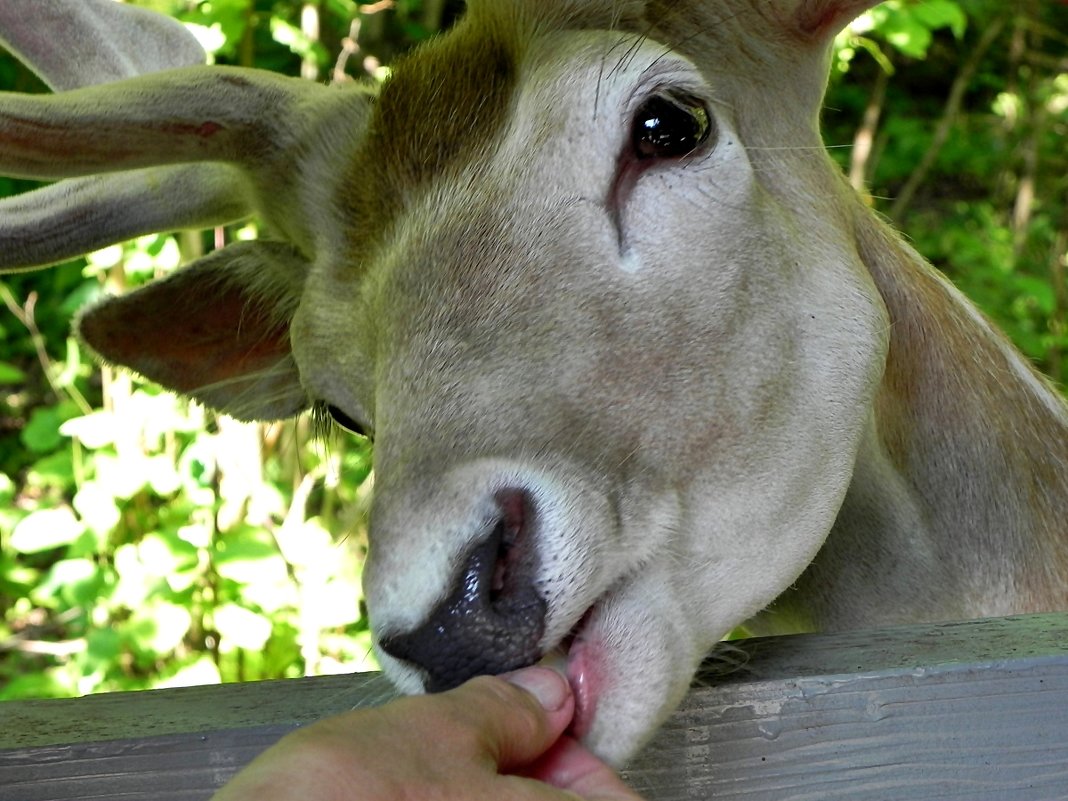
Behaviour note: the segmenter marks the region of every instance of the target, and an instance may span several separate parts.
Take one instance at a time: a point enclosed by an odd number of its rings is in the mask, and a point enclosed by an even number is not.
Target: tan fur
[[[1060,398],[982,316],[856,198],[822,148],[817,128],[831,35],[869,0],[473,0],[465,22],[406,58],[377,97],[367,88],[339,91],[238,71],[189,69],[49,100],[0,97],[0,170],[58,175],[190,159],[215,176],[175,209],[175,221],[259,212],[279,241],[231,245],[175,279],[86,311],[81,331],[102,353],[243,418],[278,417],[319,401],[376,430],[376,486],[366,587],[376,637],[406,634],[431,617],[495,516],[499,492],[522,490],[533,509],[532,580],[546,608],[540,651],[572,643],[572,669],[597,678],[600,690],[585,712],[585,742],[611,761],[623,762],[673,709],[711,643],[747,618],[754,629],[838,628],[1064,608],[1068,603],[1068,415]],[[25,232],[63,219],[62,188],[0,205],[1,266],[24,267],[119,233],[123,208],[144,226],[166,222],[146,181],[98,214],[107,229],[46,248]],[[672,90],[699,100],[715,124],[707,142],[687,157],[633,167],[631,121],[644,100]],[[382,653],[384,667],[404,690],[422,690],[425,670]],[[212,302],[188,303],[189,284],[225,289]],[[88,143],[76,129],[90,114],[103,135]],[[177,339],[141,336],[146,315]],[[181,359],[144,351],[154,341]],[[188,173],[169,173],[167,186],[181,186]]]

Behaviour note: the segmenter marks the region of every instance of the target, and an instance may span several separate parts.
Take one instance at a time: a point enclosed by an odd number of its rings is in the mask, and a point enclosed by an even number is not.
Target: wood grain
[[[624,775],[649,801],[744,799],[748,801],[1062,801],[1068,798],[1068,614],[1059,614],[833,634],[755,639],[722,648],[710,661],[683,705]],[[93,799],[142,799],[156,801],[203,801],[235,771],[289,730],[328,714],[382,702],[392,695],[387,683],[377,674],[354,675],[0,704],[0,801],[89,801]]]

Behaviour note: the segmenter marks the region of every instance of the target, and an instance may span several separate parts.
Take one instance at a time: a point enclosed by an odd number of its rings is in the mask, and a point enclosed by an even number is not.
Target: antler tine
[[[210,227],[236,221],[251,214],[251,204],[246,180],[238,169],[224,165],[212,164],[159,168],[70,180],[0,201],[0,272],[28,270],[64,261],[113,243],[160,230]]]
[[[302,247],[311,247],[311,228],[286,189],[294,169],[326,120],[332,125],[361,122],[366,101],[347,92],[255,70],[203,66],[204,52],[182,26],[162,16],[106,0],[0,0],[0,38],[54,88],[66,90],[54,95],[0,94],[0,175],[61,182],[0,203],[0,271],[29,269],[65,260],[95,248],[147,232],[222,224],[259,210],[278,233]]]
[[[133,78],[119,83],[88,87],[49,96],[0,93],[0,174],[46,180],[178,163],[220,161],[256,167],[296,142],[293,126],[303,117],[294,107],[333,93],[329,88],[308,82],[248,69],[219,67],[192,67]]]
[[[167,69],[205,63],[205,53],[194,37],[178,22],[144,9],[107,0],[3,0],[0,4],[0,42],[36,73],[48,86],[57,91],[113,81]]]

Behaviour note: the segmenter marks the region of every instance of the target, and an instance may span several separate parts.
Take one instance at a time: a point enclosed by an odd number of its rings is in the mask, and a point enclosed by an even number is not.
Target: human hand
[[[478,677],[447,693],[401,698],[382,707],[358,710],[323,720],[289,734],[257,758],[214,796],[213,801],[434,801],[642,801],[608,767],[574,739],[563,734],[574,713],[574,699],[566,679],[547,667],[533,667],[502,677]]]

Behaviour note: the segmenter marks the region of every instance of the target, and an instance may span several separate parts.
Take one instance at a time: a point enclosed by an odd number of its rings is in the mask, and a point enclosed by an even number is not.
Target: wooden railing
[[[729,646],[706,664],[703,680],[624,775],[648,800],[753,801],[1049,801],[1068,799],[1068,613],[824,635],[806,635],[749,640]],[[387,683],[377,673],[106,695],[72,699],[0,703],[0,801],[127,801],[199,801],[207,798],[239,768],[288,730],[329,714],[381,702],[392,695]]]

